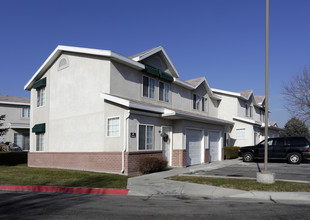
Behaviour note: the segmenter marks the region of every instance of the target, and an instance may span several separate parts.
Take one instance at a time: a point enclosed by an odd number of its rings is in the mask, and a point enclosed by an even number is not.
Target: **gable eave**
[[[146,51],[146,52],[133,57],[132,56],[132,60],[137,61],[135,62],[140,62],[145,59],[157,53],[161,53],[163,56],[163,58],[168,67],[168,68],[171,72],[173,77],[178,78],[179,78],[179,74],[175,67],[171,61],[169,57],[162,46],[160,46],[153,49]]]
[[[63,52],[67,52],[85,54],[91,55],[100,56],[111,58],[111,59],[126,65],[134,68],[138,70],[142,70],[146,68],[145,67],[144,65],[140,63],[130,59],[126,57],[116,53],[109,50],[103,50],[86,48],[67,46],[60,45],[56,47],[56,48],[45,61],[36,72],[24,87],[25,90],[31,90],[32,86],[36,80],[37,80],[42,77],[42,76],[46,71],[58,58]]]

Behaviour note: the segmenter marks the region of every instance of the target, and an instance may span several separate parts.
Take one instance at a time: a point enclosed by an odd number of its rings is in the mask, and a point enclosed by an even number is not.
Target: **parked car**
[[[294,164],[298,164],[304,159],[310,159],[310,140],[306,137],[280,137],[276,138],[268,138],[268,159],[286,159],[289,163]],[[238,152],[238,156],[243,158],[243,162],[250,162],[256,159],[263,159],[265,150],[265,141],[261,141],[258,145],[253,146],[241,147]]]

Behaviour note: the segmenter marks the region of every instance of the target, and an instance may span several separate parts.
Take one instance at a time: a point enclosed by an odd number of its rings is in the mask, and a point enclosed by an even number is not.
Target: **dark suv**
[[[294,164],[298,164],[304,159],[310,159],[310,140],[306,137],[280,137],[276,138],[268,138],[268,159],[286,159],[290,163]],[[245,147],[241,147],[238,152],[238,155],[243,158],[243,162],[250,162],[256,159],[260,159],[264,158],[264,140],[257,145]]]

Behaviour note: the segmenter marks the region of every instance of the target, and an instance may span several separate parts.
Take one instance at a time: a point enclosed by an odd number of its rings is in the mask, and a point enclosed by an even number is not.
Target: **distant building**
[[[0,115],[6,115],[4,126],[9,128],[8,132],[4,136],[0,137],[0,142],[11,142],[19,146],[22,150],[27,151],[29,150],[30,116],[30,98],[24,97],[8,96],[4,95],[0,95]]]

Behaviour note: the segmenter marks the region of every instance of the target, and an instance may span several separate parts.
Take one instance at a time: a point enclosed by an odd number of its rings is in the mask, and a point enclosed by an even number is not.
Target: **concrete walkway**
[[[178,175],[185,175],[189,173],[194,173],[200,170],[206,171],[213,170],[242,163],[239,159],[233,160],[226,160],[203,165],[199,165],[185,168],[174,168],[170,170],[146,175],[134,177],[128,179],[127,189],[129,189],[128,195],[147,196],[161,195],[170,196],[178,196],[182,197],[191,196],[196,196],[208,198],[244,198],[251,199],[270,200],[274,202],[280,201],[301,201],[310,203],[310,193],[300,192],[269,192],[247,191],[238,190],[219,187],[183,182],[174,181],[165,179],[165,178]]]

